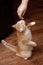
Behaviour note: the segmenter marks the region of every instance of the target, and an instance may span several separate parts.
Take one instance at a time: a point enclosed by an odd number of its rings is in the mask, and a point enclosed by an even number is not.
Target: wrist
[[[22,0],[22,4],[27,5],[28,5],[29,0]]]

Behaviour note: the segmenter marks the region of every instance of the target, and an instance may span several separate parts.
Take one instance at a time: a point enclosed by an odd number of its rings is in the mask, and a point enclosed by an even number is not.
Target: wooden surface
[[[33,40],[37,43],[37,47],[34,49],[33,54],[31,58],[27,60],[25,60],[15,55],[16,54],[7,48],[0,42],[0,65],[43,65],[43,6],[42,2],[43,2],[42,0],[37,1],[37,0],[36,1],[32,0],[33,1],[32,5],[30,9],[30,15],[28,14],[26,14],[30,16],[29,17],[27,16],[26,20],[29,21],[33,21],[31,20],[36,21],[36,25],[33,27],[32,28]],[[4,39],[11,44],[13,44],[13,45],[17,43],[17,40],[16,31],[13,32],[8,36]],[[38,2],[39,5],[37,5]],[[32,7],[33,7],[33,8],[32,9]]]

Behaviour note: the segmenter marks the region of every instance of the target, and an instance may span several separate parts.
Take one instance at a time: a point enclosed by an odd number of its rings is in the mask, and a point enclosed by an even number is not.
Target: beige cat
[[[32,22],[27,25],[26,25],[24,20],[21,20],[19,21],[14,25],[11,27],[16,28],[17,32],[17,39],[18,37],[17,41],[18,39],[18,43],[17,47],[14,46],[8,43],[4,40],[1,40],[1,41],[6,47],[15,52],[17,56],[24,58],[25,60],[31,57],[32,53],[33,47],[36,47],[38,45],[36,43],[32,41],[32,37],[31,30],[30,31],[31,26],[35,25],[35,22]]]
[[[22,20],[18,21],[15,25],[11,26],[17,30],[18,45],[18,47],[16,55],[21,57],[25,59],[27,59],[31,57],[32,53],[33,47],[36,47],[38,45],[36,43],[32,41],[32,37],[31,30],[30,31],[31,26],[35,25],[35,22],[32,22],[27,25],[26,25],[24,20]]]

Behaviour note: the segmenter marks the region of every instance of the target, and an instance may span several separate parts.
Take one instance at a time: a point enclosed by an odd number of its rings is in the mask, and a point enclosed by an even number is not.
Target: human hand
[[[23,4],[21,3],[17,10],[17,13],[20,19],[23,19],[23,17],[25,14],[27,9],[27,5],[25,4]]]

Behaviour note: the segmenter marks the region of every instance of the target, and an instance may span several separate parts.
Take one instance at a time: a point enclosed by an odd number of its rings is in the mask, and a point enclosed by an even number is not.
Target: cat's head
[[[21,32],[25,31],[26,27],[25,21],[23,20],[18,21],[15,25],[11,26],[17,30],[17,31]]]

